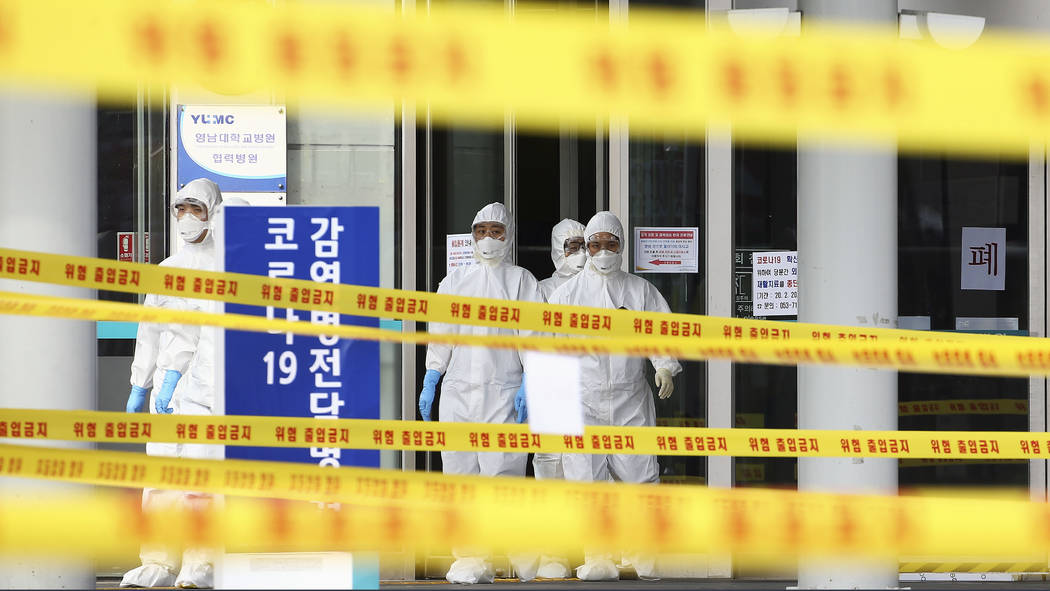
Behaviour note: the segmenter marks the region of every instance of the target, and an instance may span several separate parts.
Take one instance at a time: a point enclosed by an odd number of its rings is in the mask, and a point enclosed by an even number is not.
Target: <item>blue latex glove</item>
[[[132,386],[126,407],[126,412],[131,413],[137,413],[143,410],[148,396],[148,392],[146,389],[139,386]]]
[[[170,403],[173,396],[176,385],[181,377],[181,373],[175,370],[167,370],[164,377],[161,387],[155,397],[155,409],[158,414],[169,414],[173,413],[173,409],[169,408]]]
[[[441,377],[441,373],[436,370],[430,369],[425,374],[423,382],[423,388],[420,394],[418,406],[421,414],[424,421],[430,421],[432,407],[436,391],[436,387]]]
[[[521,385],[515,397],[514,405],[517,412],[517,423],[522,423],[526,421],[528,415],[527,408],[526,395],[525,376],[523,373]]]

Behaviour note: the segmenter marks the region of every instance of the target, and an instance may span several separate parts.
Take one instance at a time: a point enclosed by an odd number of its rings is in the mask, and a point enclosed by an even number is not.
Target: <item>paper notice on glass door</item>
[[[753,306],[754,317],[793,316],[798,315],[798,262],[797,251],[783,251],[781,252],[754,252],[752,256],[753,266],[752,280]]]
[[[472,266],[477,262],[474,256],[472,234],[452,234],[446,236],[446,250],[447,254],[446,265],[446,275],[452,272],[453,269],[461,267]]]
[[[698,250],[698,241],[699,229],[695,227],[635,227],[634,273],[695,273],[699,272]]]

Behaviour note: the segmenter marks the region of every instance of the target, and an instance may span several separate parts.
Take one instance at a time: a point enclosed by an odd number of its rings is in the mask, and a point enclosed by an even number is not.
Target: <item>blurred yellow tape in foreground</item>
[[[631,11],[629,25],[611,28],[605,14],[517,10],[512,20],[497,6],[439,4],[417,16],[401,16],[388,8],[354,3],[283,3],[273,8],[250,2],[201,2],[114,0],[6,0],[0,4],[0,79],[49,88],[95,88],[104,98],[131,101],[142,83],[269,90],[305,103],[389,112],[391,101],[403,99],[425,104],[438,121],[501,126],[508,109],[520,125],[557,131],[559,124],[594,125],[595,117],[627,116],[633,131],[646,129],[703,139],[707,123],[731,124],[736,138],[793,144],[800,135],[896,142],[904,148],[930,148],[974,152],[1003,149],[1026,154],[1031,138],[1046,139],[1050,120],[1050,76],[1045,67],[1050,47],[1043,39],[987,33],[970,49],[951,51],[929,44],[899,41],[896,23],[874,30],[807,22],[801,39],[738,35],[708,26],[702,13]]]
[[[79,319],[171,323],[210,326],[257,332],[273,331],[315,336],[332,335],[344,338],[422,344],[432,342],[460,345],[540,351],[571,355],[591,355],[667,356],[689,360],[726,359],[736,362],[789,365],[811,364],[892,369],[913,372],[1011,376],[1050,375],[1050,340],[1013,337],[990,337],[954,342],[923,341],[907,342],[810,341],[790,342],[765,341],[735,342],[716,339],[701,339],[685,342],[671,338],[654,337],[642,339],[625,337],[570,338],[495,336],[401,332],[354,326],[337,326],[273,319],[255,316],[180,311],[121,303],[0,292],[0,314]]]
[[[994,556],[1050,550],[1049,510],[1047,504],[1001,498],[852,496],[768,490],[573,482],[514,478],[490,478],[262,462],[187,460],[122,453],[0,445],[0,475],[52,479],[109,486],[174,488],[209,493],[343,504],[338,512],[272,502],[234,503],[225,514],[194,513],[194,519],[179,519],[167,513],[156,517],[140,516],[138,498],[76,502],[32,496],[14,502],[10,497],[0,500],[0,551],[6,554],[56,554],[99,555],[111,550],[127,551],[132,540],[244,545],[273,550],[310,549],[390,549],[410,545],[481,545],[496,549],[572,550],[585,546],[665,552],[745,551],[776,561],[790,560],[799,554],[895,556],[899,553],[948,555],[975,554]]]
[[[349,419],[318,420],[311,418],[244,416],[194,416],[85,411],[30,410],[0,408],[0,438],[130,443],[161,442],[249,446],[525,453],[635,454],[681,456],[804,457],[871,457],[977,461],[1050,459],[1050,434],[1019,432],[924,431],[847,431],[768,429],[721,429],[670,427],[613,427],[587,426],[583,436],[532,433],[528,425]]]

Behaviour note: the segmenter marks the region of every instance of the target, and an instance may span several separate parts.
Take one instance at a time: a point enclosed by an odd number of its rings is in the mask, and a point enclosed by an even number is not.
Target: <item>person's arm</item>
[[[157,413],[171,413],[169,406],[178,382],[189,369],[197,349],[201,332],[201,326],[170,323],[165,325],[160,337],[156,364],[157,368],[164,371],[163,382],[153,398]],[[163,307],[180,310],[201,311],[191,301],[184,298],[166,298],[162,303]]]
[[[136,413],[142,411],[149,396],[149,391],[153,386],[155,372],[157,368],[159,355],[162,344],[166,337],[166,324],[140,322],[138,326],[135,351],[131,368],[130,383],[131,387],[126,406],[126,413]],[[162,298],[154,294],[148,294],[145,299],[143,305],[150,307],[162,307]]]
[[[681,373],[682,369],[681,365],[675,358],[667,356],[654,356],[649,358],[652,364],[657,371],[657,385],[660,389],[660,398],[666,398],[673,390],[673,383],[665,387],[661,382]],[[652,284],[647,284],[645,303],[645,311],[670,313],[670,308],[661,294]]]
[[[130,385],[147,390],[152,387],[154,373],[157,367],[157,361],[161,337],[165,324],[142,322],[138,324],[135,351],[131,368]],[[156,294],[148,294],[144,301],[144,305],[150,307],[159,307]]]
[[[160,369],[168,371],[175,371],[182,375],[188,371],[199,342],[202,327],[194,325],[169,324],[163,334],[161,341],[162,345],[158,356],[157,365]]]
[[[530,272],[524,271],[522,279],[519,288],[518,301],[524,301],[544,303],[547,301],[539,286],[539,282],[535,278]],[[532,330],[520,329],[517,332],[518,336],[544,336],[543,334]],[[519,349],[518,356],[524,372],[526,371],[526,365],[527,351]]]
[[[418,407],[422,418],[426,421],[431,420],[431,413],[436,393],[436,389],[441,377],[447,370],[454,348],[453,344],[433,343],[428,343],[425,364],[426,371],[423,378],[423,386],[419,396]],[[428,324],[428,331],[432,334],[453,334],[458,328],[454,325],[432,322]],[[439,284],[437,293],[446,294],[450,292],[448,277]]]
[[[443,375],[446,371],[450,362],[454,346],[442,343],[429,343],[427,346],[427,352],[425,362],[425,368],[428,370],[433,370]],[[453,334],[458,330],[456,326],[444,323],[432,322],[428,324],[428,331],[432,334]],[[439,283],[437,294],[449,294],[448,283],[449,285],[448,276]]]

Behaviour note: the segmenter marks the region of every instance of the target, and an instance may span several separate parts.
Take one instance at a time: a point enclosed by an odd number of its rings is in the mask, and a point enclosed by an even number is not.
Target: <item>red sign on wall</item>
[[[136,232],[118,232],[117,235],[118,244],[117,249],[117,258],[119,261],[134,262],[135,242]],[[150,263],[149,240],[149,233],[144,233],[144,262]]]

